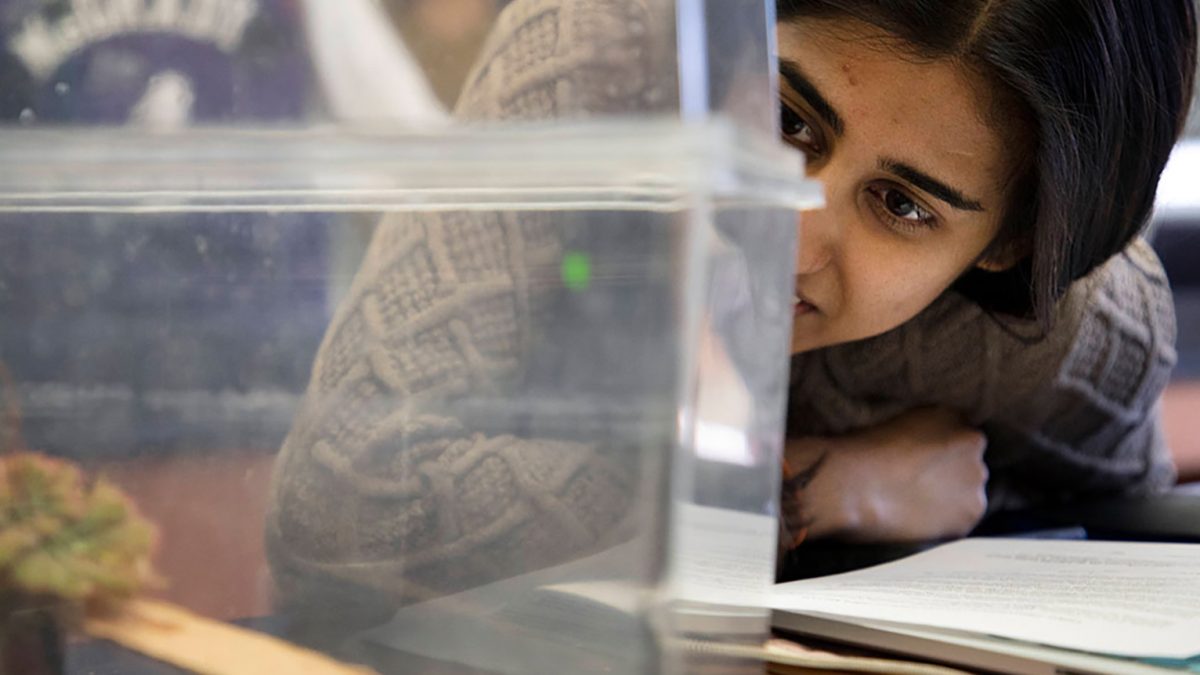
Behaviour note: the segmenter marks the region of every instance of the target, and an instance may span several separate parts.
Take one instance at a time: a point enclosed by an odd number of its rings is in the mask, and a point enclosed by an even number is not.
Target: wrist
[[[794,474],[800,474],[803,479],[796,494],[800,503],[808,539],[852,536],[861,526],[864,513],[861,496],[855,488],[852,463],[847,462],[838,439],[817,437],[788,441],[788,465]],[[785,479],[785,491],[789,484]]]
[[[821,512],[818,519],[821,526],[812,528],[811,535],[815,538],[853,538],[863,530],[869,514],[869,495],[862,494],[861,485],[856,478],[852,461],[848,462],[844,452],[831,452],[820,483],[813,486],[813,496],[815,501],[821,505]]]

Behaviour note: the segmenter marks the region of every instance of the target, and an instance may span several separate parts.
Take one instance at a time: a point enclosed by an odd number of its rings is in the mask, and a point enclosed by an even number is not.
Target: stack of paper
[[[971,539],[953,543],[892,563],[856,572],[778,585],[771,594],[770,605],[776,609],[775,625],[795,630],[963,663],[961,659],[936,645],[995,653],[996,657],[969,662],[1012,672],[1042,672],[1033,662],[1054,661],[1054,652],[1034,650],[1033,645],[1053,646],[1063,659],[1074,653],[1126,659],[1106,666],[1097,659],[1080,672],[1133,672],[1138,663],[1183,669],[1192,668],[1200,654],[1200,546],[1189,545],[1039,540]],[[1004,666],[1000,652],[1024,656],[1029,664]]]

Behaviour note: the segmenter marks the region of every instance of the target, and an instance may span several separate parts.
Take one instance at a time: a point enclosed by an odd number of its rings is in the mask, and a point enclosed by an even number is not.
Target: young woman
[[[778,29],[782,134],[808,157],[809,172],[825,184],[827,207],[805,217],[798,266],[788,465],[804,488],[784,490],[794,542],[803,533],[865,541],[923,540],[965,535],[988,510],[1098,493],[1150,491],[1171,485],[1173,477],[1155,408],[1174,361],[1174,320],[1169,290],[1157,259],[1138,237],[1148,221],[1160,173],[1185,122],[1196,62],[1196,14],[1191,0],[938,0],[780,0]]]
[[[1154,257],[1136,238],[1148,217],[1158,176],[1183,121],[1195,57],[1195,16],[1190,0],[780,0],[778,29],[782,130],[826,188],[826,207],[803,218],[797,276],[785,516],[792,544],[801,534],[864,541],[913,541],[964,534],[991,508],[1087,492],[1156,489],[1171,481],[1152,409],[1172,364],[1173,319],[1167,287]],[[631,255],[668,259],[667,231],[622,216],[588,229],[594,265],[614,260],[613,288],[592,288],[587,303],[553,288],[573,218],[543,214],[469,213],[389,217],[382,225],[317,357],[307,401],[278,459],[267,529],[268,550],[283,599],[345,629],[349,624],[334,608],[386,617],[395,604],[443,594],[584,556],[628,538],[621,524],[644,516],[636,507],[644,447],[670,447],[676,422],[654,394],[673,390],[672,372],[640,354],[670,349],[669,334],[670,280],[648,293],[649,276],[622,290]],[[639,0],[518,0],[506,10],[457,106],[461,118],[501,119],[631,113],[663,101],[642,76],[662,63],[644,23],[655,19],[663,4]],[[610,320],[615,308],[646,332],[636,344],[610,342],[589,311]],[[601,391],[601,407],[572,396]]]

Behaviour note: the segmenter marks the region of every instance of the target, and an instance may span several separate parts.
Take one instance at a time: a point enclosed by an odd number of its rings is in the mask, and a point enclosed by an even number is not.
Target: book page
[[[902,560],[854,572],[775,586],[770,605],[779,610],[817,613],[968,631],[1109,655],[1186,659],[1200,654],[1200,545],[1001,539],[970,539],[944,545]]]
[[[771,516],[677,502],[675,508],[677,516],[674,526],[674,547],[677,569],[672,584],[672,595],[677,599],[722,605],[766,607],[773,582],[778,521]]]

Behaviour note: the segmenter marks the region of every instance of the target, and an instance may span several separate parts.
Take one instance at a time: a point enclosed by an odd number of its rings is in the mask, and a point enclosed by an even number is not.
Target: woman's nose
[[[796,274],[801,275],[813,274],[822,270],[831,264],[836,246],[836,227],[828,207],[800,212],[797,223],[798,231],[798,248]]]

